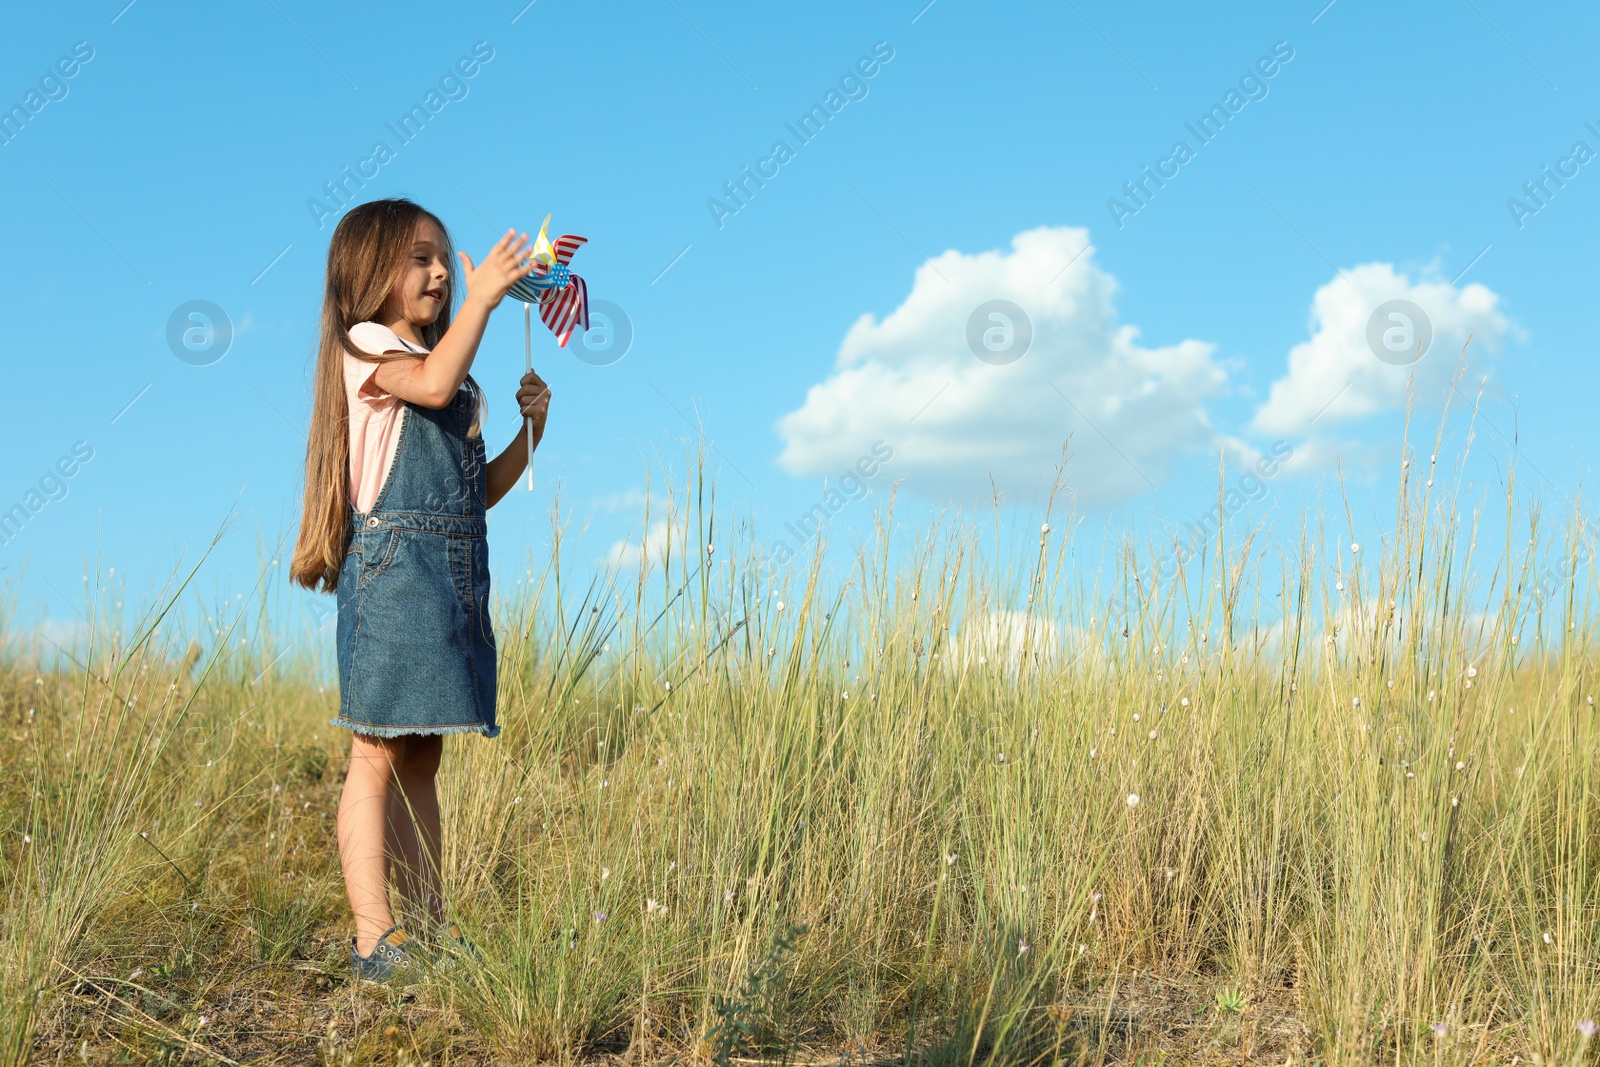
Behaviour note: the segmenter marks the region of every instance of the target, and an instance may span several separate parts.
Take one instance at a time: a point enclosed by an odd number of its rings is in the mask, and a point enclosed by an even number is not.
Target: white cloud
[[[610,513],[632,510],[642,510],[650,500],[645,490],[634,486],[620,492],[600,496],[595,499],[594,507],[598,510]]]
[[[1201,404],[1224,385],[1225,373],[1213,359],[1214,345],[1191,339],[1155,349],[1140,346],[1138,328],[1117,322],[1114,278],[1096,265],[1086,228],[1045,227],[1016,234],[1011,248],[968,255],[951,249],[918,269],[905,302],[881,320],[865,314],[847,331],[832,375],[809,389],[804,404],[776,423],[785,444],[778,463],[792,474],[825,474],[844,468],[880,438],[895,450],[889,467],[912,488],[931,495],[987,499],[992,482],[1015,499],[1047,490],[1069,433],[1073,441],[1066,477],[1081,505],[1114,504],[1160,484],[1176,456],[1208,446],[1215,436]],[[1008,299],[1024,311],[1034,330],[1031,345],[1018,361],[1000,367],[976,358],[967,341],[969,319],[981,304]]]
[[[47,617],[21,635],[20,644],[31,648],[42,666],[49,668],[65,667],[84,659],[95,636],[92,627],[80,620],[67,620]]]
[[[669,552],[675,555],[683,555],[687,539],[687,526],[681,519],[675,523],[667,518],[651,521],[641,542],[630,535],[613,543],[603,562],[615,568],[628,569],[646,568],[665,562]]]
[[[1012,610],[991,610],[966,627],[952,640],[949,653],[941,663],[946,671],[970,670],[987,666],[1015,673],[1022,664],[1025,655],[1034,665],[1052,669],[1074,668],[1090,674],[1105,664],[1100,640],[1093,634],[1067,624],[1060,624],[1041,615]]]
[[[1414,281],[1385,262],[1357,265],[1319,288],[1313,297],[1308,339],[1290,349],[1287,372],[1273,383],[1268,398],[1255,413],[1251,427],[1262,434],[1308,436],[1336,424],[1404,406],[1409,382],[1414,370],[1419,398],[1442,400],[1457,369],[1458,356],[1471,337],[1473,351],[1498,352],[1511,327],[1498,307],[1500,297],[1482,284],[1471,284],[1459,289],[1444,281]],[[1378,359],[1368,342],[1369,322],[1380,305],[1392,300],[1408,300],[1423,310],[1432,326],[1432,344],[1414,365],[1398,365]]]

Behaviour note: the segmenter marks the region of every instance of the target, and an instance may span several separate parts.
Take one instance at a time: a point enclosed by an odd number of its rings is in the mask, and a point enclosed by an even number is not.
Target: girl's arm
[[[525,427],[510,444],[487,465],[487,505],[492,508],[515,484],[529,461],[527,434]],[[533,420],[534,448],[540,443],[545,428],[551,392],[547,384],[532,370],[522,377],[517,397],[523,417]]]
[[[452,401],[468,374],[491,312],[498,306],[512,284],[533,271],[533,263],[523,264],[526,233],[514,241],[516,230],[508,230],[477,267],[465,253],[459,253],[467,292],[461,307],[444,336],[425,358],[380,362],[372,378],[380,389],[411,403],[434,409],[445,407]]]

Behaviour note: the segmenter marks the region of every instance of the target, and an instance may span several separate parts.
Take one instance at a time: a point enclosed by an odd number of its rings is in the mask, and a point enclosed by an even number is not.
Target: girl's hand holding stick
[[[533,453],[544,433],[551,396],[551,391],[547,383],[533,370],[529,369],[522,378],[516,395],[520,411],[526,420],[529,467],[529,487],[532,488],[532,459]]]

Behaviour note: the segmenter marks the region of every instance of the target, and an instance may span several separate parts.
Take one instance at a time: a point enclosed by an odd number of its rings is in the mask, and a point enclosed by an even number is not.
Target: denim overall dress
[[[330,723],[378,738],[477,731],[490,738],[499,734],[495,713],[497,673],[496,646],[489,610],[490,579],[487,561],[485,447],[481,436],[468,436],[476,408],[472,392],[464,387],[446,408],[432,409],[405,403],[396,454],[373,509],[366,513],[352,512],[348,549],[337,583],[337,653],[340,683],[340,713]]]

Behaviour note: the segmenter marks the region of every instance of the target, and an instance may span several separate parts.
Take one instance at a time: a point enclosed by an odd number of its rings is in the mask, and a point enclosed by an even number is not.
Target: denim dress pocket
[[[358,590],[392,566],[397,556],[401,538],[400,530],[392,527],[375,530],[365,530],[354,540],[360,547],[360,559],[357,581]]]

